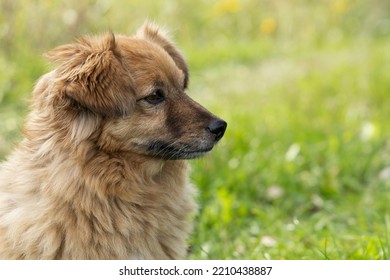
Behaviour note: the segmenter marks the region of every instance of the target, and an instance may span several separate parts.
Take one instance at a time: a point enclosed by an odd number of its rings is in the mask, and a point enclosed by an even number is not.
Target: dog
[[[191,219],[197,208],[194,197],[196,193],[188,178],[189,167],[186,160],[199,157],[211,150],[224,134],[227,126],[226,122],[211,113],[186,94],[189,78],[188,67],[182,55],[162,28],[148,21],[133,36],[115,35],[111,32],[98,36],[86,36],[71,44],[60,46],[47,53],[46,57],[57,66],[54,70],[42,76],[37,83],[32,94],[31,109],[23,130],[24,139],[0,166],[0,259],[181,259],[186,257],[188,237],[192,230]]]

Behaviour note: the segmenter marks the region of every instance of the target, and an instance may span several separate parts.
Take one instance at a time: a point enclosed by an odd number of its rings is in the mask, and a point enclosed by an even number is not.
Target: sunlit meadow
[[[294,1],[283,0],[157,1],[124,0],[68,1],[61,3],[54,1],[0,0],[0,158],[4,159],[21,138],[21,130],[28,108],[28,100],[35,81],[51,67],[40,54],[83,34],[93,34],[110,30],[116,33],[132,33],[147,18],[167,27],[187,58],[191,72],[189,95],[228,121],[227,133],[215,150],[205,158],[193,161],[192,180],[198,187],[199,214],[195,216],[195,230],[191,239],[190,259],[390,259],[390,5],[388,1],[339,0],[319,1],[300,0]]]

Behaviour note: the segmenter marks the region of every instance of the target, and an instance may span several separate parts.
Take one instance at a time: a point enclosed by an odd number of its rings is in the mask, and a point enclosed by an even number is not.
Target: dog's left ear
[[[124,116],[129,114],[133,109],[135,105],[135,84],[132,78],[121,62],[121,55],[115,40],[115,36],[111,33],[100,37],[83,37],[76,43],[61,46],[47,53],[46,56],[50,61],[59,63],[56,73],[57,77],[57,84],[60,93],[74,100],[84,107],[96,113],[107,116]]]
[[[167,32],[157,25],[150,22],[146,22],[137,32],[137,36],[152,42],[160,46],[170,55],[177,66],[184,74],[184,88],[187,88],[189,79],[189,74],[188,67],[182,55],[179,50],[175,47],[168,37]]]

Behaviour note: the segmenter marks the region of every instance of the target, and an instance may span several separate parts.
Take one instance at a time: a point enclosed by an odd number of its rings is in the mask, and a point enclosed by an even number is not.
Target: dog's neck
[[[135,196],[141,195],[154,189],[154,191],[161,192],[164,187],[168,188],[171,186],[166,186],[170,180],[174,179],[178,183],[174,185],[185,185],[188,172],[188,166],[186,162],[181,160],[163,160],[161,159],[129,152],[110,152],[94,149],[95,145],[87,142],[78,145],[77,149],[88,149],[88,153],[78,153],[76,160],[83,177],[86,181],[87,186],[92,187],[101,196],[117,196],[126,200],[133,200]],[[82,144],[91,146],[88,148],[83,148]],[[101,186],[107,186],[103,190]],[[164,192],[169,191],[165,188]],[[105,181],[105,185],[101,183]]]

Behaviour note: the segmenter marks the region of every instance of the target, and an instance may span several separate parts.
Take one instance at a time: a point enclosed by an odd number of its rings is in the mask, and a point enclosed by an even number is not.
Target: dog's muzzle
[[[147,147],[148,152],[152,154],[153,156],[162,158],[167,160],[184,159],[192,159],[197,158],[212,150],[214,146],[223,136],[225,132],[227,127],[227,123],[223,120],[218,118],[213,118],[208,124],[205,128],[206,131],[206,135],[202,133],[197,139],[193,139],[190,141],[183,141],[179,139],[174,141],[170,141],[156,140],[149,143]]]

